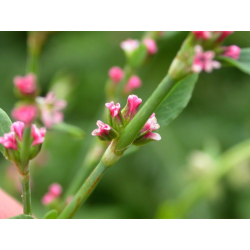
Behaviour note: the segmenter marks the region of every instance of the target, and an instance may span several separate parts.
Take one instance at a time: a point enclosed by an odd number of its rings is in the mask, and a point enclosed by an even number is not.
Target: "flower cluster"
[[[213,59],[217,56],[224,56],[229,57],[235,60],[239,60],[241,50],[237,45],[233,45],[226,47],[221,47],[221,43],[223,42],[226,37],[233,33],[232,31],[193,31],[194,36],[197,44],[194,48],[194,58],[192,68],[192,72],[196,73],[200,73],[201,71],[212,72],[213,69],[218,69],[221,67],[221,63]],[[211,50],[203,51],[204,48],[209,48]]]
[[[47,205],[54,201],[55,199],[59,198],[62,193],[62,189],[61,185],[57,183],[54,183],[50,185],[47,193],[43,196],[42,200],[42,204],[45,205]]]
[[[109,124],[105,124],[101,121],[97,121],[98,129],[95,129],[92,133],[93,136],[97,136],[101,140],[110,141],[118,137],[121,132],[134,117],[138,113],[139,107],[142,102],[142,100],[135,95],[129,95],[126,105],[122,111],[119,103],[115,104],[112,102],[105,105],[109,110],[108,121]],[[134,142],[134,145],[143,145],[151,141],[159,141],[162,137],[158,134],[152,132],[160,128],[154,113],[152,114],[138,135]]]
[[[8,159],[14,163],[14,164],[19,165],[20,161],[20,152],[22,147],[23,133],[25,125],[23,122],[19,121],[15,122],[11,125],[11,130],[10,132],[3,135],[3,137],[0,137],[0,142],[5,148],[5,154]],[[42,128],[38,129],[34,123],[31,128],[31,136],[32,140],[31,143],[30,155],[30,159],[34,158],[38,153],[40,151],[42,143],[43,143],[45,134],[46,134],[46,128]]]

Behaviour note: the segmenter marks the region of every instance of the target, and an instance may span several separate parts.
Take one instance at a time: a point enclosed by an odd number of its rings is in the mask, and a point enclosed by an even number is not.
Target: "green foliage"
[[[229,57],[223,56],[219,56],[218,59],[225,63],[227,64],[225,65],[229,65],[237,68],[243,72],[247,74],[250,74],[250,48],[243,48],[242,50],[241,48],[240,56],[238,60],[235,60]]]
[[[57,131],[63,132],[71,136],[72,137],[79,139],[83,139],[85,135],[84,131],[78,127],[77,127],[73,125],[69,124],[62,122],[64,123],[57,124],[53,126],[53,129]]]
[[[7,218],[10,219],[33,219],[35,218],[29,215],[23,214],[18,215],[13,217]]]
[[[187,105],[192,95],[195,84],[197,82],[198,78],[198,74],[192,74],[181,81],[177,84],[164,100],[161,104],[156,111],[156,114],[157,120],[161,127],[168,125],[171,122],[178,116]]]
[[[10,128],[12,123],[10,119],[6,113],[1,109],[0,110],[0,137],[4,135],[6,133],[10,132]],[[4,155],[4,148],[2,144],[0,144],[0,150]]]
[[[129,58],[128,60],[128,64],[129,64],[131,68],[136,68],[140,66],[141,66],[145,59],[147,55],[147,49],[145,45],[144,44],[140,44],[140,45],[132,54]]]
[[[56,210],[52,210],[50,211],[44,215],[43,219],[57,219],[58,215],[58,211]]]

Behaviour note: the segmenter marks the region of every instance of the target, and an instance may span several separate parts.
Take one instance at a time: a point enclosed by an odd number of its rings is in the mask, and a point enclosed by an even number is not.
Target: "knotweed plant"
[[[129,38],[121,43],[120,47],[124,52],[126,59],[126,63],[123,68],[119,66],[112,66],[107,74],[108,78],[105,87],[106,103],[103,103],[103,113],[96,122],[97,129],[93,123],[92,135],[94,140],[87,153],[82,165],[66,190],[63,190],[59,183],[51,183],[47,192],[42,199],[41,205],[53,208],[44,218],[57,218],[61,219],[72,218],[78,210],[84,203],[96,186],[107,169],[118,163],[119,159],[129,153],[134,153],[134,149],[150,143],[156,143],[160,140],[164,140],[157,130],[161,127],[166,126],[181,113],[188,103],[200,73],[204,71],[210,73],[224,66],[234,66],[246,73],[250,74],[250,49],[241,49],[237,45],[223,46],[223,42],[233,31],[194,31],[189,33],[166,73],[165,77],[147,100],[143,100],[133,93],[137,89],[144,86],[137,71],[145,62],[150,63],[150,59],[157,53],[161,53],[156,42],[166,33],[154,31],[145,32],[140,41]],[[51,32],[28,32],[28,59],[26,76],[15,76],[13,80],[15,93],[19,99],[11,113],[14,123],[3,110],[0,110],[0,149],[7,160],[13,163],[18,173],[22,186],[23,214],[15,218],[33,218],[30,185],[30,161],[38,155],[46,138],[46,131],[58,129],[81,136],[83,133],[80,128],[64,123],[63,109],[67,106],[66,100],[57,99],[57,93],[49,92],[44,96],[40,96],[41,91],[37,71],[37,63],[44,44]],[[120,104],[124,97],[128,101],[124,107]]]

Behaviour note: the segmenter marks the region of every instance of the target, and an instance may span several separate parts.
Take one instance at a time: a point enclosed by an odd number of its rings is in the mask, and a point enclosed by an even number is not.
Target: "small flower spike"
[[[104,124],[102,121],[98,120],[96,124],[97,124],[98,128],[99,129],[95,129],[92,133],[93,136],[98,136],[99,139],[103,141],[110,141],[118,136],[118,134],[112,127],[107,124]]]
[[[3,137],[0,137],[0,143],[7,149],[11,149],[16,150],[18,149],[17,144],[16,137],[15,139],[15,134],[14,132],[11,132],[4,134]]]
[[[129,80],[124,89],[125,94],[131,93],[134,89],[140,88],[142,84],[141,81],[141,80],[138,76],[134,75],[135,76],[131,76]]]
[[[53,202],[56,198],[59,198],[62,193],[62,189],[61,185],[57,183],[54,183],[49,186],[49,190],[48,193],[45,194],[42,199],[42,204],[46,206],[47,205],[48,205]]]
[[[62,100],[57,100],[54,93],[53,92],[49,92],[46,96],[45,98],[41,97],[39,97],[36,99],[39,104],[40,104],[41,110],[41,117],[42,121],[47,128],[50,128],[55,124],[61,123],[63,121],[64,117],[63,113],[61,112],[67,105],[66,101]]]
[[[30,73],[23,77],[19,76],[16,76],[13,81],[14,81],[14,84],[18,91],[23,95],[33,95],[37,92],[36,81],[36,77],[35,75]]]
[[[121,119],[119,117],[119,113],[121,108],[119,103],[118,103],[115,105],[113,101],[109,103],[106,103],[105,106],[110,110],[110,114],[112,118],[117,117],[119,118],[117,119]]]
[[[211,35],[210,31],[192,31],[198,41],[200,39],[208,40],[211,36]]]
[[[121,43],[121,48],[128,54],[130,54],[139,47],[140,44],[138,40],[128,39],[122,42]]]
[[[13,109],[12,112],[12,117],[16,120],[17,120],[21,121],[25,123],[25,125],[30,126],[33,121],[37,118],[38,114],[38,108],[36,106],[30,105],[24,105]]]
[[[148,142],[153,141],[157,141],[161,140],[161,136],[157,133],[155,133],[151,132],[160,128],[160,126],[157,122],[157,120],[155,116],[155,113],[153,113],[144,126],[137,138],[134,142],[133,144],[138,146],[147,144]]]
[[[38,129],[36,126],[36,125],[33,124],[32,126],[31,135],[33,139],[32,147],[33,146],[34,146],[38,144],[42,144],[44,141],[44,137],[46,133],[46,128],[42,128]]]
[[[158,50],[157,45],[155,41],[156,40],[154,40],[150,38],[145,38],[143,41],[144,44],[146,45],[149,56],[150,55],[156,54]]]
[[[224,47],[223,47],[225,50],[223,54],[225,56],[230,57],[236,60],[238,60],[240,55],[241,49],[241,48],[235,45],[230,45],[232,46]]]
[[[215,57],[215,53],[213,51],[209,51],[203,52],[202,46],[196,45],[194,49],[195,49],[195,54],[193,63],[192,67],[192,71],[195,73],[199,73],[203,70],[209,73],[212,72],[213,69],[219,69],[221,66],[220,62],[211,60]]]
[[[109,76],[113,83],[116,84],[117,84],[123,79],[124,73],[122,69],[118,67],[112,67],[109,71]]]
[[[18,137],[20,141],[22,141],[23,129],[24,131],[25,124],[23,122],[17,121],[18,122],[14,122],[11,126],[11,132],[15,132]]]
[[[52,194],[48,193],[47,193],[43,196],[42,200],[42,204],[46,206],[47,205],[51,203],[55,198]]]
[[[135,95],[129,95],[128,100],[127,98],[127,103],[125,107],[122,111],[122,114],[126,123],[127,125],[131,119],[132,120],[134,116],[135,116],[139,109],[139,105],[142,103],[142,99],[139,98]]]

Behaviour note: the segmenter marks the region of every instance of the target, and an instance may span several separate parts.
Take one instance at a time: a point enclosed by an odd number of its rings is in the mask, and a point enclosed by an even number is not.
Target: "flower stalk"
[[[25,175],[23,175],[19,173],[19,177],[22,187],[22,193],[23,209],[23,213],[28,215],[32,215],[31,204],[31,200],[30,183],[30,176],[29,169],[27,169]]]

